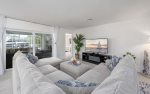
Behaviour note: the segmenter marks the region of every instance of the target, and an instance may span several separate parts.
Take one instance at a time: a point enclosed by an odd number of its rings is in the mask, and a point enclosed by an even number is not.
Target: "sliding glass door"
[[[16,51],[17,52],[19,50],[23,52],[24,53],[28,53],[30,48],[30,52],[34,54],[32,55],[36,55],[39,59],[44,58],[51,57],[52,55],[52,36],[51,34],[35,33],[22,32],[10,31],[6,31],[6,40],[5,38],[6,42],[6,69],[11,68],[12,68],[12,58]]]
[[[20,32],[6,31],[6,40],[5,38],[6,42],[6,69],[11,68],[12,66],[12,58],[16,51],[17,52],[19,50],[25,53],[27,53],[29,48],[32,49],[33,49],[33,40],[32,33]]]
[[[44,58],[51,57],[52,55],[52,35],[50,34],[46,34],[36,33],[35,36],[35,55],[38,56],[39,59]]]

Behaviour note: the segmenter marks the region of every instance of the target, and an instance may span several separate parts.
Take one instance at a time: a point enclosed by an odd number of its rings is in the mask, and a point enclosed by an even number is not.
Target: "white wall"
[[[7,29],[22,30],[26,30],[26,32],[32,32],[30,31],[34,32],[38,32],[49,33],[53,33],[54,31],[54,27],[48,26],[43,25],[29,22],[18,20],[13,19],[9,18],[6,18],[6,27]]]
[[[77,30],[73,33],[80,33],[84,34],[87,39],[104,38],[108,38],[109,43],[108,44],[109,48],[108,50],[109,54],[120,56],[121,56],[128,51],[134,54],[137,58],[136,60],[139,72],[141,69],[142,71],[143,53],[144,49],[148,49],[149,51],[150,46],[148,42],[148,38],[150,35],[150,20],[148,19],[140,19],[142,20],[127,21],[114,23],[102,25],[100,26],[91,27]],[[83,47],[82,51],[84,51],[84,48],[86,47]]]
[[[4,62],[5,62],[4,58],[4,54],[2,53],[4,53],[3,44],[3,39],[4,29],[5,21],[5,17],[0,15],[0,74],[1,76],[4,72],[5,66]]]
[[[72,34],[74,32],[72,30],[61,28],[58,29],[57,38],[57,43],[56,41],[57,49],[57,54],[59,58],[64,59],[65,57],[65,34],[68,33]]]

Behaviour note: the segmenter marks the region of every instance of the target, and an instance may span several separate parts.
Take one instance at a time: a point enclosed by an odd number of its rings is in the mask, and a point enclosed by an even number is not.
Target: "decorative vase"
[[[145,75],[149,75],[149,64],[148,53],[145,49],[144,53],[144,57],[143,66],[144,67],[143,72]]]
[[[78,65],[82,64],[81,63],[78,59],[77,64]]]
[[[81,59],[80,58],[79,54],[75,54],[76,61],[77,60]]]

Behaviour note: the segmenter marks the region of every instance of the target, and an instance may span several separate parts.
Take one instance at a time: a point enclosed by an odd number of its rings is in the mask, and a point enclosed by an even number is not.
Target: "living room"
[[[76,0],[61,0],[63,1],[55,0],[45,0],[47,1],[25,0],[20,1],[14,0],[12,1],[4,0],[0,2],[0,52],[0,93],[5,94],[49,94],[47,93],[56,94],[131,94],[150,94],[150,87],[149,89],[150,81],[149,59],[150,47],[150,19],[149,17],[150,9],[149,5],[150,1],[146,0],[140,1],[142,0],[117,0],[113,1],[109,0],[82,0],[84,1]],[[36,79],[34,83],[39,84],[39,89],[33,89],[36,87],[25,83],[33,83],[30,79],[34,80],[31,76],[36,76],[39,75],[43,78]],[[108,62],[113,62],[117,62],[113,68],[109,70]],[[30,64],[30,54],[32,58],[31,59],[37,59],[36,64]],[[125,85],[119,84],[119,80],[122,83],[134,83]],[[84,38],[79,43],[79,37]],[[29,58],[29,62],[25,61],[25,58]],[[46,82],[48,87],[42,83]],[[52,87],[48,82],[53,83]],[[93,45],[90,48],[88,44]],[[112,81],[118,81],[118,84]],[[28,56],[24,57],[24,53]],[[127,77],[126,81],[123,77]],[[135,88],[137,84],[139,87]],[[35,71],[30,74],[34,69]],[[38,70],[39,74],[36,74]],[[32,78],[26,78],[28,76]],[[77,39],[77,42],[74,40]]]

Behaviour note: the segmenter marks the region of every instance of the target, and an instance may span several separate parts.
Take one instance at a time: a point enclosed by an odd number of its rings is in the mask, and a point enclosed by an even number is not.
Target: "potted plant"
[[[83,45],[83,40],[85,39],[83,35],[81,34],[76,34],[76,37],[73,38],[73,40],[75,44],[75,51],[76,49],[75,57],[78,61],[79,60],[79,56],[80,58],[79,53],[82,46],[83,48],[84,43]]]

